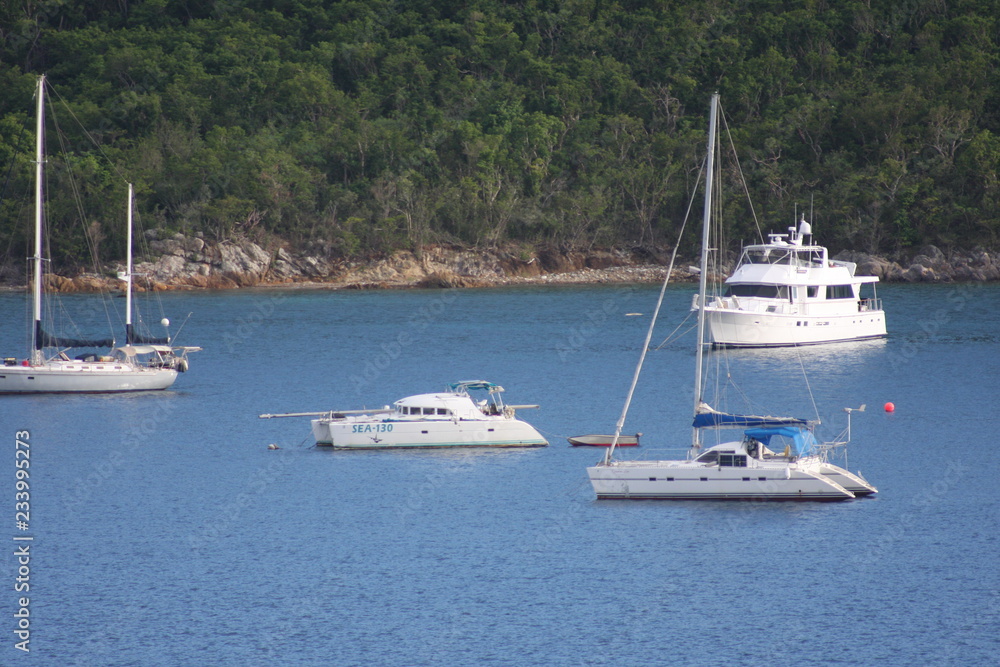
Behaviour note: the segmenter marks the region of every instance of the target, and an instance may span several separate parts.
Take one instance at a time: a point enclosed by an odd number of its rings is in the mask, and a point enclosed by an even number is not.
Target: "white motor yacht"
[[[797,229],[790,226],[788,234],[769,234],[768,243],[745,246],[735,271],[725,282],[722,296],[707,296],[705,308],[709,342],[719,347],[770,347],[852,341],[886,336],[885,314],[875,292],[876,276],[857,276],[855,263],[829,259],[827,248],[811,243],[811,224],[802,218]],[[695,295],[691,309],[698,310],[700,297]],[[871,285],[871,296],[862,296],[862,289]]]

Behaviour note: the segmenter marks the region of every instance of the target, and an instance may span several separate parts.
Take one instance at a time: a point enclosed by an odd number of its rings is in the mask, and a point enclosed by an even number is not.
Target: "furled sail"
[[[170,345],[170,337],[161,337],[145,336],[137,332],[131,324],[126,324],[126,345]]]
[[[695,415],[693,423],[694,428],[724,428],[728,427],[741,428],[752,428],[782,426],[809,426],[809,420],[790,417],[781,417],[733,414],[716,411],[703,402]]]
[[[82,339],[59,336],[53,336],[42,329],[40,323],[36,323],[37,330],[36,343],[39,349],[50,347],[79,348],[90,348],[94,347],[107,348],[115,347],[115,341],[113,338],[93,339]]]

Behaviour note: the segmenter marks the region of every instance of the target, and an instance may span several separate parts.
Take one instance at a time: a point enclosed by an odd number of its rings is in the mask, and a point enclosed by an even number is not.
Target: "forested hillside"
[[[60,231],[52,251],[63,262],[81,251],[83,226],[95,234],[102,260],[122,255],[122,174],[135,183],[144,226],[220,239],[239,235],[350,256],[448,241],[483,247],[510,242],[591,245],[673,243],[698,173],[710,93],[718,90],[754,206],[766,230],[786,227],[798,208],[814,206],[818,238],[833,248],[890,253],[925,244],[997,248],[1000,231],[1000,33],[997,0],[860,1],[690,0],[685,2],[440,0],[128,1],[42,0],[0,4],[0,160],[4,181],[0,221],[5,240],[30,218],[33,92],[37,75],[44,73],[65,107],[55,111],[73,162],[85,175],[80,186],[89,220],[80,226],[59,161],[50,164],[51,226]],[[755,236],[748,208],[735,196],[726,217],[735,241]],[[69,128],[74,114],[100,147]],[[21,256],[22,231],[12,245]]]

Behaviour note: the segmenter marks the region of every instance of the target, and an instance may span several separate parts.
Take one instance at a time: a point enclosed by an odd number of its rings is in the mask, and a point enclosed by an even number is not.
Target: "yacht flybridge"
[[[337,410],[310,413],[264,414],[261,418],[304,416],[313,416],[312,431],[318,446],[329,446],[335,449],[439,448],[460,447],[541,447],[549,444],[533,427],[515,417],[516,410],[539,407],[535,405],[506,405],[500,395],[505,389],[495,383],[483,381],[468,381],[450,384],[445,392],[414,395],[396,401],[392,406],[377,410]],[[487,398],[474,400],[469,391],[485,392]]]
[[[856,263],[829,259],[827,248],[812,243],[811,225],[803,218],[797,228],[790,226],[788,234],[771,233],[767,243],[744,247],[735,272],[726,280],[723,296],[707,296],[705,307],[710,342],[716,346],[735,347],[770,347],[850,341],[886,336],[885,312],[874,292],[875,276],[856,276]],[[698,310],[701,298],[695,294],[691,309]],[[871,284],[871,296],[862,296],[862,288]]]

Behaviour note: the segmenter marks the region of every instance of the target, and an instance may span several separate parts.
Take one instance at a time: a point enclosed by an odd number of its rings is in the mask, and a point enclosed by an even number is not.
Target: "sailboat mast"
[[[705,305],[706,298],[712,198],[714,175],[714,164],[719,93],[714,93],[711,98],[706,168],[706,179],[703,222],[703,229],[700,268],[698,326],[694,396],[694,409],[696,415],[702,399],[703,368],[705,319]],[[694,427],[692,438],[692,446],[696,448],[700,447],[700,430]]]
[[[129,182],[128,187],[127,216],[127,254],[126,277],[126,344],[131,345],[133,341],[132,322],[132,274],[133,270],[132,263],[133,205],[133,185]]]
[[[42,362],[41,350],[42,346],[41,331],[42,264],[43,193],[42,189],[44,152],[44,94],[45,76],[41,75],[38,80],[37,97],[36,140],[35,234],[35,250],[32,259],[34,266],[33,295],[33,311],[32,344],[31,348],[32,362],[36,364]]]

